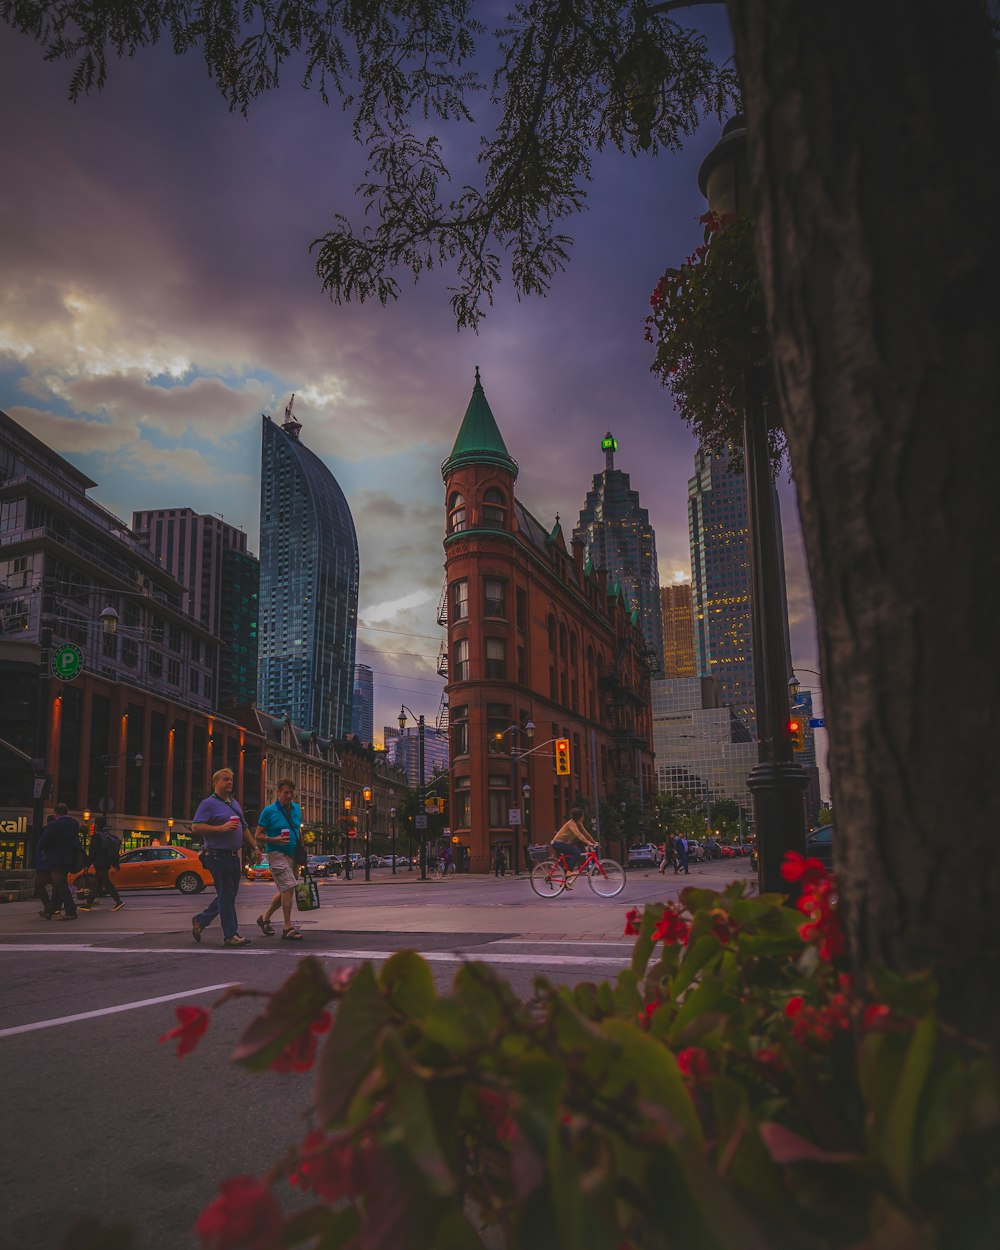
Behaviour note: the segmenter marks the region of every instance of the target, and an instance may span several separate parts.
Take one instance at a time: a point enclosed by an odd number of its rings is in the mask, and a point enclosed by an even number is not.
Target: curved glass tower
[[[260,537],[260,624],[258,705],[273,716],[289,715],[295,724],[326,737],[342,737],[350,731],[356,643],[359,572],[359,551],[353,519],[344,494],[327,466],[300,442],[301,424],[292,417],[293,395],[280,426],[264,415],[262,437]]]

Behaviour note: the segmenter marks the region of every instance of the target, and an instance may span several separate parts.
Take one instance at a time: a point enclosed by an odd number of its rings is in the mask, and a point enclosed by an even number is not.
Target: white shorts
[[[295,889],[297,882],[297,868],[292,858],[282,852],[268,850],[267,857],[273,880],[278,890],[282,892]]]

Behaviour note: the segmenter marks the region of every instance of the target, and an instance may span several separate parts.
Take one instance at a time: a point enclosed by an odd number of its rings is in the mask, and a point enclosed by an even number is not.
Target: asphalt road
[[[371,882],[322,882],[320,910],[295,915],[307,938],[301,944],[263,938],[253,921],[274,893],[269,882],[243,884],[239,902],[242,931],[255,942],[244,950],[223,949],[217,923],[196,946],[190,937],[190,917],[204,903],[169,892],[132,892],[118,914],[105,903],[74,923],[42,922],[33,903],[0,907],[0,1084],[4,1145],[0,1158],[0,1250],[58,1250],[75,1218],[91,1213],[126,1222],[136,1228],[135,1250],[195,1250],[193,1223],[224,1177],[246,1172],[258,1175],[307,1130],[310,1075],[251,1074],[227,1061],[234,1044],[258,1008],[253,1000],[236,1000],[221,1008],[196,1052],[182,1060],[157,1038],[175,1025],[174,1008],[183,1003],[210,1006],[232,982],[267,991],[281,985],[307,950],[334,969],[409,948],[423,952],[443,989],[463,959],[482,959],[500,970],[521,994],[539,973],[561,981],[613,978],[629,960],[632,944],[622,936],[626,909],[676,894],[686,883],[718,887],[730,879],[750,879],[745,861],[694,866],[688,879],[635,871],[618,899],[597,899],[581,880],[571,894],[547,901],[533,895],[525,878],[461,877],[420,883],[418,875],[377,870]]]

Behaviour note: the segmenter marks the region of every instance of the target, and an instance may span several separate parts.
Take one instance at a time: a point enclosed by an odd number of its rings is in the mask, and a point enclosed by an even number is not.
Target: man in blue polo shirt
[[[236,908],[236,900],[241,875],[240,848],[244,845],[255,861],[258,857],[256,845],[251,835],[239,803],[232,796],[234,777],[231,769],[222,769],[212,775],[213,793],[199,804],[192,823],[192,832],[205,840],[205,864],[212,875],[217,895],[201,913],[192,918],[192,937],[200,943],[202,932],[216,916],[220,917],[226,947],[250,946],[250,940],[239,935]]]
[[[273,936],[275,932],[269,921],[280,905],[283,915],[282,940],[302,940],[302,934],[292,923],[291,915],[297,875],[297,852],[301,845],[302,808],[294,801],[295,783],[288,779],[280,779],[277,784],[275,802],[261,811],[255,831],[256,842],[266,852],[273,879],[278,891],[263,914],[257,918],[257,924],[265,936]]]

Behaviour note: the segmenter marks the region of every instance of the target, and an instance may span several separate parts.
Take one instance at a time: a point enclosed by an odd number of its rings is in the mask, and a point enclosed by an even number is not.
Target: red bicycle
[[[530,883],[534,892],[541,897],[554,898],[571,886],[581,876],[585,876],[592,891],[602,897],[616,897],[625,887],[627,878],[625,870],[618,862],[607,858],[599,858],[594,848],[589,848],[586,855],[576,870],[571,869],[564,854],[538,862],[531,870]]]

